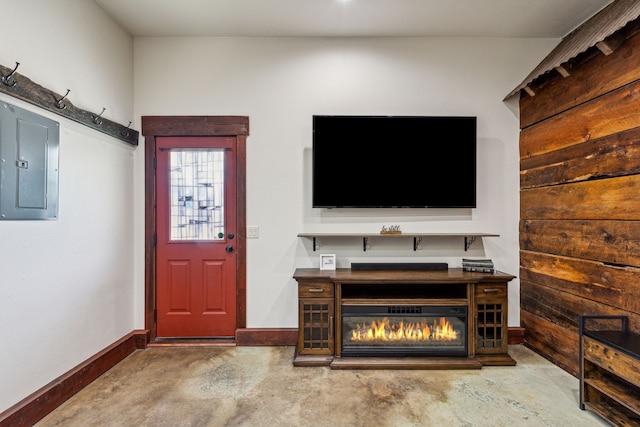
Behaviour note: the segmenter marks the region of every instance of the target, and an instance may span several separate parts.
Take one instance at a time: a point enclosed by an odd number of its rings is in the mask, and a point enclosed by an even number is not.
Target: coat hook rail
[[[103,107],[103,109],[101,113],[96,116],[94,116],[93,121],[95,124],[100,126],[103,123],[101,119],[100,118],[105,111],[107,109]]]
[[[130,127],[132,123],[130,120],[129,123],[126,129],[124,129],[121,131],[121,135],[126,138],[127,137],[129,136]]]
[[[67,91],[65,95],[61,98],[56,100],[56,107],[60,109],[65,109],[66,107],[66,105],[61,102],[67,97],[70,92],[70,89],[67,89]]]
[[[64,96],[41,86],[16,71],[20,63],[16,63],[14,70],[0,65],[0,73],[2,84],[0,84],[0,92],[29,103],[48,111],[74,121],[134,146],[138,146],[139,132],[126,126],[114,122],[102,117],[105,109],[98,115],[74,106],[68,97],[69,89]]]
[[[16,65],[14,69],[7,75],[3,75],[1,79],[3,84],[7,86],[12,87],[16,86],[17,83],[14,78],[12,82],[12,78],[20,64],[19,62],[16,62]]]

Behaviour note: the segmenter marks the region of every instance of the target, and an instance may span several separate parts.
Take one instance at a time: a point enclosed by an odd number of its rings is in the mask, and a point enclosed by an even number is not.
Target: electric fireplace
[[[342,306],[342,356],[377,356],[394,357],[417,356],[467,356],[467,306],[397,305],[393,304],[373,305],[346,305]]]
[[[425,357],[429,356],[468,357],[468,309],[466,284],[459,285],[455,284],[423,286],[418,287],[399,284],[355,284],[342,287],[341,317],[339,322],[341,339],[340,344],[340,353],[342,357]]]

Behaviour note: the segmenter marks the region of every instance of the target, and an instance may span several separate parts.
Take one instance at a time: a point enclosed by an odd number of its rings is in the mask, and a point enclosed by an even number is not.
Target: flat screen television
[[[476,117],[466,116],[357,116],[313,115],[312,182],[312,207],[318,208],[476,208]]]

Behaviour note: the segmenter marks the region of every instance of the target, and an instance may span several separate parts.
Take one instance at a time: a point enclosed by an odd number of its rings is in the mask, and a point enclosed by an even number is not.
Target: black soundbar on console
[[[400,262],[398,263],[351,263],[351,270],[448,270],[448,263],[408,263]]]

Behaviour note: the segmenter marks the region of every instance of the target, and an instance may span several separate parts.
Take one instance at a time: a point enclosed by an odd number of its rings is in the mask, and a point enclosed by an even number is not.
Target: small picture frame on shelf
[[[336,270],[336,258],[335,254],[321,254],[320,257],[320,270]]]

